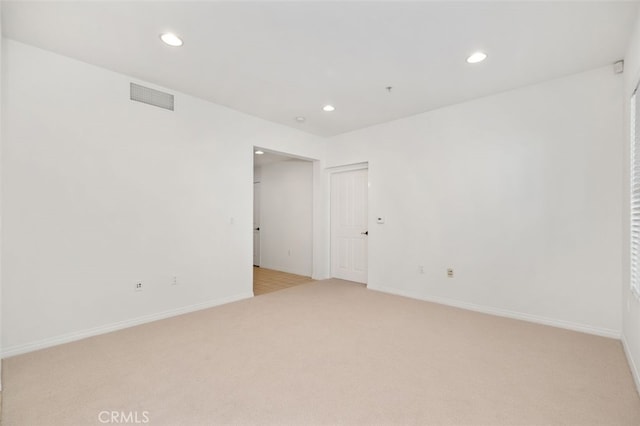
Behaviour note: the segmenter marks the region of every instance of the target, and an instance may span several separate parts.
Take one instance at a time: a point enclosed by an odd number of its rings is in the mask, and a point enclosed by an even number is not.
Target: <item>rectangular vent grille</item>
[[[136,101],[159,107],[173,111],[174,109],[174,95],[169,94],[133,83],[130,83],[130,99]]]

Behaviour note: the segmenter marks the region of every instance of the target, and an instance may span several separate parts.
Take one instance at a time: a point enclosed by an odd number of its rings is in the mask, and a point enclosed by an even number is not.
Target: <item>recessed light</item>
[[[473,64],[478,63],[483,61],[487,58],[487,54],[483,52],[479,51],[478,51],[469,56],[466,61],[471,64]]]
[[[302,123],[306,121],[306,118],[302,116],[299,116],[295,117],[295,120],[300,123]]]
[[[256,155],[260,155],[264,154],[264,152],[260,150],[256,150],[255,153]]]
[[[181,38],[176,35],[172,33],[162,33],[160,37],[163,42],[168,45],[174,47],[179,47],[183,45],[183,42]]]
[[[321,109],[326,112],[331,112],[335,110],[335,107],[329,104],[327,104]]]

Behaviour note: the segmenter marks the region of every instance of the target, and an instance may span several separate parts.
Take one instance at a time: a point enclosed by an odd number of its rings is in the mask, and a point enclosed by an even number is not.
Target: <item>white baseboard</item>
[[[253,291],[232,296],[182,307],[118,322],[61,335],[25,344],[4,348],[0,354],[2,358],[5,358],[54,346],[126,328],[167,318],[221,305],[253,297]]]
[[[597,327],[576,323],[507,310],[460,301],[445,298],[419,295],[410,292],[388,287],[376,287],[368,286],[368,289],[411,298],[440,304],[493,315],[526,321],[590,334],[617,339],[621,339],[621,332],[617,330]]]
[[[638,394],[640,395],[640,374],[634,359],[630,351],[624,334],[622,334],[621,339],[624,351],[634,380]]]
[[[331,277],[325,274],[320,274],[314,275],[312,274],[311,278],[314,280],[326,280],[331,278]]]

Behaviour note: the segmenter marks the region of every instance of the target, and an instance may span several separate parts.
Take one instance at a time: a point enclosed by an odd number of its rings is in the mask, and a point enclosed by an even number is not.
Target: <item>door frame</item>
[[[254,151],[260,150],[266,153],[270,153],[311,162],[312,166],[313,191],[312,198],[313,202],[312,213],[312,279],[319,280],[327,278],[323,272],[324,269],[322,257],[324,237],[321,218],[323,214],[322,210],[324,201],[322,197],[323,190],[322,186],[323,180],[323,162],[317,158],[292,153],[292,152],[269,148],[261,145],[252,145],[251,158],[253,181],[255,181],[255,174]],[[252,184],[251,197],[251,204],[253,207],[253,186]],[[251,269],[253,272],[253,265]]]
[[[329,278],[333,278],[333,267],[332,260],[333,256],[332,237],[331,197],[332,199],[331,188],[331,183],[333,174],[362,170],[367,170],[367,181],[368,185],[367,190],[367,228],[370,229],[370,202],[369,204],[370,196],[369,167],[369,161],[356,163],[332,167],[326,169],[327,173],[327,189],[328,194],[327,199],[328,223],[328,272]],[[370,265],[369,258],[369,238],[366,239],[367,251],[367,283],[364,284],[368,286]]]

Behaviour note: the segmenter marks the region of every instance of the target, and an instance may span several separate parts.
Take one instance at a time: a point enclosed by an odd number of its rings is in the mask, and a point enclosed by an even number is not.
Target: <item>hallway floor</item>
[[[254,266],[253,287],[254,295],[256,296],[288,288],[312,281],[311,277],[304,276],[287,273]]]

